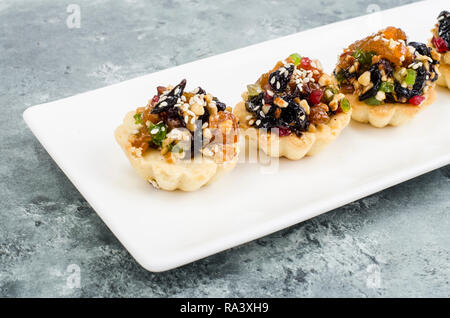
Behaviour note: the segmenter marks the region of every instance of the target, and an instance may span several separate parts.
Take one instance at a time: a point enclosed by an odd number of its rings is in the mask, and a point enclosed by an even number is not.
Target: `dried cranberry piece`
[[[448,51],[448,46],[444,39],[440,37],[433,37],[432,42],[435,46],[437,49],[439,53],[444,53]]]
[[[273,100],[273,93],[272,96],[266,91],[265,90],[264,96],[264,100],[265,104],[271,104]]]
[[[280,137],[289,136],[291,134],[291,130],[289,128],[285,127],[277,127],[278,129],[278,133]]]
[[[152,104],[153,105],[159,101],[159,97],[160,96],[156,95],[152,98],[151,102]]]
[[[301,60],[300,64],[303,69],[307,70],[311,69],[311,64],[312,60],[307,57],[303,57]]]
[[[416,106],[420,105],[425,99],[425,97],[420,95],[412,97],[409,99],[409,103]]]
[[[319,104],[321,100],[323,95],[323,91],[321,90],[313,90],[310,95],[309,97],[309,101],[314,105],[315,105]]]

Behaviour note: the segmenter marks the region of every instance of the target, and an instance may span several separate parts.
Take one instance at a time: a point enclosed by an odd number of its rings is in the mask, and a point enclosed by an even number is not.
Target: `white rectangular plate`
[[[128,111],[146,104],[158,85],[174,84],[186,77],[190,89],[200,85],[230,105],[235,105],[247,84],[253,82],[276,62],[294,52],[321,60],[327,72],[331,72],[339,54],[346,45],[385,26],[392,25],[403,27],[412,40],[427,41],[438,13],[449,4],[445,1],[429,1],[402,7],[317,28],[173,68],[65,99],[29,108],[24,113],[25,121],[48,152],[111,230],[142,266],[151,271],[164,271],[196,260],[282,229],[414,177],[450,163],[450,92],[439,88],[437,101],[408,124],[398,128],[375,129],[367,125],[352,123],[335,142],[319,155],[294,162],[282,160],[276,174],[262,174],[258,165],[240,163],[232,173],[213,184],[193,193],[157,191],[137,176],[114,139],[113,132]]]

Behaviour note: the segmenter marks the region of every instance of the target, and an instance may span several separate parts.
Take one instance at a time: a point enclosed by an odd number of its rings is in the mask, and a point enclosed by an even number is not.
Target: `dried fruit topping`
[[[388,27],[388,28],[366,38],[356,42],[349,47],[350,50],[355,51],[359,49],[365,52],[372,52],[389,61],[396,65],[401,65],[409,62],[412,60],[412,56],[406,45],[406,36],[402,30],[392,27]]]
[[[158,103],[156,104],[152,110],[153,115],[154,114],[158,114],[165,111],[170,108],[174,106],[177,102],[177,101],[181,96],[182,95],[186,85],[186,81],[184,78],[180,83],[167,93],[163,93],[160,97]]]
[[[381,66],[385,64],[378,63],[373,65],[372,65],[370,69],[370,78],[372,85],[372,87],[364,93],[363,94],[359,96],[359,100],[362,101],[372,97],[375,97],[378,92],[382,82],[382,76],[378,66]]]
[[[287,127],[277,127],[278,129],[278,133],[280,137],[289,136],[291,134],[291,130]]]
[[[349,102],[347,98],[345,98],[341,100],[340,105],[341,108],[343,112],[348,113],[346,112],[350,111],[351,107]]]
[[[269,83],[272,88],[275,92],[282,92],[287,89],[286,88],[289,82],[295,68],[294,64],[289,64],[284,67],[282,67],[277,70],[273,72],[269,75]]]
[[[448,46],[444,39],[440,37],[433,37],[432,42],[436,48],[439,53],[444,53],[448,51]]]
[[[289,62],[294,64],[296,67],[301,61],[302,57],[297,53],[294,53],[289,56]]]
[[[306,70],[310,70],[312,68],[311,64],[312,60],[307,57],[303,57],[300,62],[301,67]]]
[[[353,44],[341,54],[338,64],[333,73],[339,84],[342,93],[355,93],[359,99],[369,105],[376,106],[385,103],[407,103],[410,98],[424,94],[426,87],[432,87],[434,81],[438,79],[437,67],[439,56],[431,47],[419,42],[408,42],[405,33],[399,28],[389,27]]]
[[[309,97],[309,101],[310,101],[312,105],[316,105],[320,103],[321,100],[323,95],[323,91],[319,89],[317,89],[312,91]]]
[[[398,28],[392,27],[394,26],[390,26],[380,32],[386,37],[384,38],[396,40],[401,40],[406,41],[407,37],[404,31]]]
[[[311,123],[314,124],[322,124],[327,123],[330,119],[328,113],[328,106],[322,103],[312,107],[311,106],[309,118]]]
[[[174,87],[157,87],[158,94],[153,97],[146,107],[138,108],[134,117],[135,127],[129,140],[134,147],[140,148],[142,155],[149,147],[161,150],[162,155],[167,155],[169,151],[181,155],[177,158],[190,158],[201,152],[205,154],[206,147],[210,147],[212,142],[216,146],[213,150],[209,149],[206,153],[217,161],[223,160],[215,155],[223,153],[226,161],[235,155],[235,144],[237,140],[237,121],[232,113],[226,110],[226,105],[200,87],[191,92],[184,92],[187,80],[183,80]]]
[[[249,84],[251,85],[247,85],[248,96],[254,96],[258,95],[262,92],[261,87],[257,84]]]
[[[423,96],[413,96],[415,97],[411,97],[408,102],[413,105],[416,105],[417,106],[421,104],[425,99],[425,97]]]
[[[447,49],[444,51],[439,51],[442,53],[447,52],[449,47],[450,47],[450,12],[446,11],[442,11],[438,17],[438,25],[439,23],[438,32],[438,38],[440,38],[444,41],[439,41],[440,43],[439,44],[442,50]],[[437,44],[435,48],[438,48]]]
[[[248,95],[245,105],[248,112],[252,114],[247,121],[247,125],[262,129],[268,129],[277,128],[281,137],[293,134],[300,136],[308,130],[310,122],[325,123],[329,121],[331,116],[341,111],[350,111],[350,103],[340,102],[344,99],[344,95],[340,94],[331,77],[324,75],[319,62],[295,53],[291,55],[283,62],[278,62],[271,71],[262,75],[256,83],[248,86]],[[311,114],[311,107],[317,108]],[[329,92],[325,98],[324,91]],[[328,108],[328,104],[334,104]],[[327,104],[320,103],[325,101]]]

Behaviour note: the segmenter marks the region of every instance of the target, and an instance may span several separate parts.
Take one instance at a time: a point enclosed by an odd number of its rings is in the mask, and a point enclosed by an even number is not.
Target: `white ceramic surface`
[[[177,84],[182,77],[188,79],[188,88],[201,86],[231,106],[238,102],[246,84],[254,82],[262,72],[273,66],[275,62],[294,52],[321,60],[327,72],[331,72],[341,50],[353,41],[388,25],[402,26],[412,40],[426,41],[440,11],[448,7],[448,1],[427,1],[321,27],[194,62],[54,102],[31,107],[24,112],[24,119],[44,147],[111,230],[142,266],[151,271],[163,271],[185,264],[271,233],[450,163],[450,91],[439,88],[437,101],[404,127],[379,129],[353,122],[335,142],[319,155],[296,162],[280,160],[278,173],[263,173],[257,164],[240,163],[232,173],[213,184],[193,193],[157,191],[137,176],[114,139],[113,132],[128,111],[145,104],[154,93],[157,85]]]

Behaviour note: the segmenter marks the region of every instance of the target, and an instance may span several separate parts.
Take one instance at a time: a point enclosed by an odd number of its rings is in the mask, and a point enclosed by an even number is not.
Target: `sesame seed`
[[[151,130],[150,133],[153,134],[157,134],[159,131],[159,129],[157,128],[155,128]]]
[[[249,125],[253,125],[254,124],[254,120],[253,119],[248,122]]]
[[[164,101],[160,103],[159,106],[159,107],[163,107],[168,105],[168,103]]]
[[[274,78],[276,77],[272,77],[270,81],[270,85],[271,83],[273,85],[274,84],[276,79]]]
[[[199,92],[200,88],[201,87],[196,87],[198,88],[194,89],[193,93],[196,94]]]
[[[276,86],[278,90],[279,88],[280,90],[281,85],[280,82],[277,82]]]
[[[248,115],[248,117],[247,115],[245,119],[247,120],[247,121],[251,119],[252,119],[253,116],[252,115]]]
[[[265,116],[264,112],[262,111],[259,112],[260,116],[264,118]]]
[[[390,38],[389,47],[391,49],[395,49],[396,45],[395,41],[394,41],[391,39]]]
[[[262,120],[257,120],[256,123],[256,125],[260,125],[261,121]]]
[[[204,129],[208,127],[208,123],[206,122],[202,125],[202,129]]]

